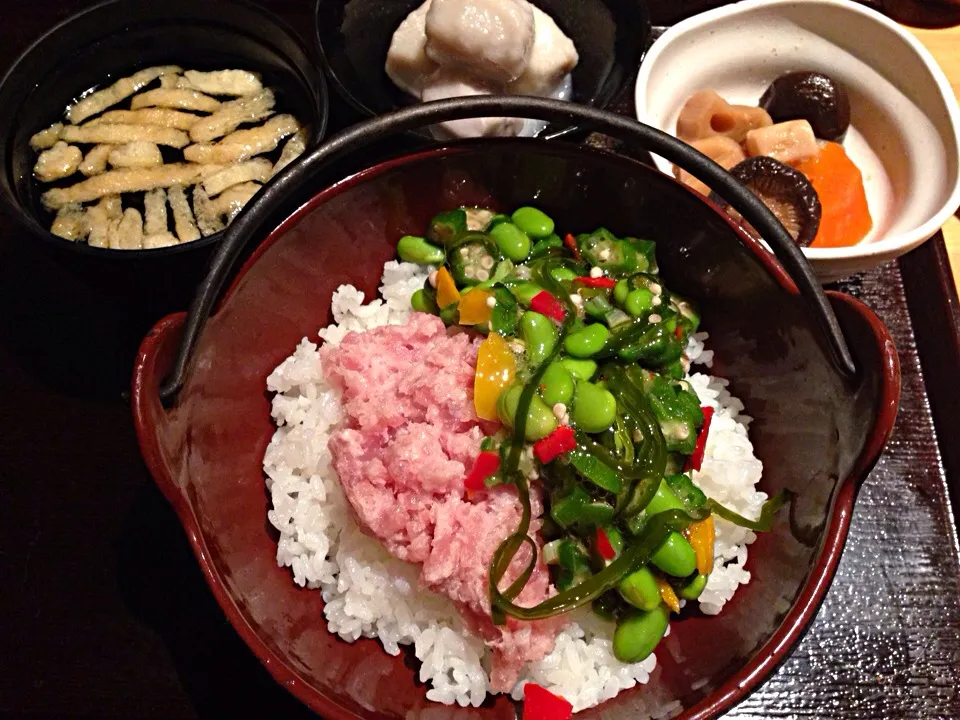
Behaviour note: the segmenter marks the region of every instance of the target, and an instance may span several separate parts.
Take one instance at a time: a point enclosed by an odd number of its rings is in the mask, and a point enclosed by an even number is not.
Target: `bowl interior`
[[[790,70],[813,70],[830,74],[848,90],[851,106],[851,127],[843,145],[861,171],[874,224],[871,233],[854,249],[806,249],[808,257],[870,251],[865,245],[900,241],[904,236],[911,237],[958,198],[959,181],[956,101],[947,97],[934,72],[902,33],[872,13],[849,2],[746,2],[685,21],[662,38],[649,54],[637,86],[638,118],[674,134],[677,117],[686,99],[697,90],[712,88],[732,103],[755,105],[770,82]],[[657,156],[656,162],[663,171],[672,172],[672,164]]]
[[[378,115],[418,101],[396,87],[383,70],[387,51],[394,31],[410,12],[422,4],[423,0],[317,0],[315,17],[317,38],[334,86],[343,97],[365,115]],[[573,101],[582,104],[604,107],[620,94],[640,61],[648,39],[649,23],[645,3],[641,0],[531,0],[551,16],[574,43],[579,55],[579,63],[572,73]],[[540,137],[555,137],[571,130],[551,124],[541,133]]]
[[[103,87],[142,68],[165,63],[204,70],[239,68],[261,72],[264,84],[276,89],[278,111],[290,112],[311,126],[316,141],[321,136],[326,124],[327,98],[313,61],[294,35],[270,15],[245,3],[221,1],[190,3],[181,0],[159,3],[142,3],[131,0],[120,0],[95,7],[59,26],[26,52],[0,84],[0,136],[8,139],[0,149],[3,194],[33,231],[65,247],[111,256],[167,254],[210,244],[219,238],[219,233],[191,243],[164,249],[122,253],[64,241],[48,232],[52,217],[41,205],[40,194],[49,187],[35,181],[31,172],[37,156],[29,146],[30,135],[62,119],[66,106],[90,89]]]
[[[274,431],[264,379],[304,336],[316,341],[318,328],[330,323],[330,295],[342,283],[353,283],[370,297],[376,294],[383,263],[394,256],[397,238],[420,231],[437,209],[480,203],[506,209],[535,200],[565,232],[581,232],[603,225],[614,231],[657,240],[659,262],[669,286],[700,301],[715,357],[712,373],[728,377],[752,417],[751,438],[766,468],[762,489],[770,493],[789,487],[800,494],[791,511],[752,546],[748,567],[754,578],[716,618],[690,617],[678,623],[658,652],[658,669],[649,685],[583,714],[587,717],[645,717],[647,713],[705,707],[727,691],[738,697],[781,659],[813,615],[834,571],[822,548],[843,541],[846,524],[831,517],[838,494],[853,498],[849,476],[865,454],[881,401],[881,355],[870,324],[846,302],[836,308],[862,373],[856,382],[844,381],[833,366],[802,303],[767,255],[737,233],[716,210],[656,171],[628,160],[570,146],[516,140],[472,143],[397,160],[366,171],[318,195],[271,235],[248,263],[201,336],[193,367],[175,410],[155,410],[140,436],[149,435],[148,463],[183,518],[216,595],[239,632],[279,680],[326,717],[408,718],[429,711],[458,716],[513,717],[513,706],[502,697],[475,710],[444,709],[426,702],[424,689],[403,657],[389,657],[372,639],[347,644],[326,633],[320,592],[295,587],[289,570],[276,567],[276,536],[266,519],[268,504],[262,471],[262,455]],[[177,338],[176,331],[166,333],[153,380],[166,373]]]

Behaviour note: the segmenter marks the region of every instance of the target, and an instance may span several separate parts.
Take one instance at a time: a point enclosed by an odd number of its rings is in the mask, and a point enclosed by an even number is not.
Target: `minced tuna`
[[[564,623],[559,619],[529,623],[510,619],[505,627],[492,625],[488,583],[492,557],[499,544],[519,525],[522,509],[514,488],[502,485],[468,499],[464,491],[463,479],[477,457],[484,434],[474,411],[472,389],[479,340],[463,333],[449,336],[441,319],[415,312],[405,325],[386,326],[346,336],[339,346],[325,346],[320,352],[324,375],[342,394],[344,420],[329,442],[334,467],[360,527],[383,543],[394,557],[421,565],[421,584],[454,600],[470,627],[493,649],[494,667],[490,678],[494,691],[510,691],[525,663],[541,659],[553,649],[555,635]],[[546,568],[541,561],[516,602],[531,607],[553,594]],[[542,512],[542,500],[534,487],[532,501],[535,518]],[[513,563],[521,568],[527,558],[521,552]],[[530,532],[536,532],[540,524],[535,521]]]

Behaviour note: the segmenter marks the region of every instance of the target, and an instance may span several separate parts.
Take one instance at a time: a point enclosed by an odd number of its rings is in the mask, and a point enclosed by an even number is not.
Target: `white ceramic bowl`
[[[731,103],[756,105],[767,85],[783,73],[802,70],[821,71],[833,77],[847,89],[851,105],[851,126],[843,146],[862,172],[874,226],[862,243],[846,248],[804,248],[804,252],[822,281],[833,281],[873,267],[908,252],[935,234],[960,203],[960,111],[947,79],[928,51],[906,30],[879,13],[847,0],[747,0],[693,17],[672,27],[653,44],[641,67],[636,85],[637,119],[675,135],[677,115],[687,98],[700,89],[714,89]],[[672,173],[672,165],[661,157],[653,157],[662,172]]]

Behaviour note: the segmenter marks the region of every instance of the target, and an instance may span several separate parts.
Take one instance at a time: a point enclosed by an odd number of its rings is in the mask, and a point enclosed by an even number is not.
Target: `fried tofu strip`
[[[189,144],[189,138],[185,131],[153,125],[103,124],[96,125],[70,126],[64,128],[63,137],[65,141],[74,143],[107,144],[124,144],[140,141],[145,141],[177,148],[182,148]]]
[[[305,152],[307,137],[306,128],[302,128],[288,139],[283,148],[280,156],[273,168],[271,177],[275,176]]]
[[[212,202],[203,189],[202,185],[198,185],[194,187],[193,196],[193,206],[197,224],[201,232],[204,237],[214,234],[223,230],[225,226],[219,215],[212,206]]]
[[[131,110],[135,111],[141,109],[149,107],[159,107],[210,113],[217,111],[221,105],[220,101],[196,91],[178,88],[174,89],[159,88],[154,90],[148,91],[134,97],[131,101]]]
[[[152,235],[144,235],[142,243],[143,249],[155,249],[179,244],[177,237],[168,232],[164,232]]]
[[[144,236],[151,236],[167,232],[168,226],[167,203],[167,194],[163,188],[159,188],[146,192],[144,198]]]
[[[172,185],[168,191],[168,198],[173,217],[176,234],[181,242],[189,242],[199,239],[201,236],[182,185]]]
[[[51,148],[61,139],[64,126],[62,123],[56,123],[51,126],[33,135],[30,140],[30,146],[34,151],[38,151]]]
[[[157,167],[163,165],[163,158],[159,148],[155,143],[139,141],[118,146],[109,153],[109,164],[116,168],[142,168]]]
[[[68,111],[68,118],[73,124],[78,124],[129,97],[163,75],[179,73],[183,70],[175,66],[160,66],[145,69],[119,80],[107,88],[93,93],[75,104]]]
[[[223,192],[219,197],[212,201],[209,206],[210,211],[220,217],[225,217],[227,223],[231,222],[243,208],[256,194],[263,186],[254,182],[246,182],[232,187]]]
[[[300,126],[297,120],[291,115],[279,115],[272,118],[261,126],[237,131],[229,135],[216,144],[202,143],[191,145],[184,149],[184,156],[188,161],[198,163],[215,163],[224,164],[246,160],[260,154],[273,151],[282,139],[298,131]]]
[[[114,249],[131,250],[143,248],[143,227],[141,214],[134,208],[127,208],[121,218],[112,222],[108,231],[109,248]]]
[[[220,172],[205,179],[202,186],[209,197],[215,197],[225,190],[233,186],[252,181],[266,182],[270,178],[272,171],[272,165],[269,160],[260,158],[229,166]]]
[[[184,84],[188,83],[191,88],[212,95],[241,96],[254,94],[263,90],[262,82],[256,74],[242,70],[226,70],[210,72],[203,72],[192,70],[186,70],[183,75]]]
[[[105,211],[109,219],[118,219],[122,216],[123,212],[121,197],[118,195],[108,195],[100,199],[99,204]]]
[[[92,123],[105,124],[153,125],[180,130],[188,130],[201,116],[168,108],[145,108],[138,110],[115,110],[106,112],[100,117],[87,124],[88,128]]]
[[[190,139],[195,142],[209,142],[232,132],[243,123],[256,122],[270,116],[275,103],[275,97],[272,91],[268,89],[255,95],[224,103],[219,110],[207,117],[201,119],[190,128]]]
[[[40,182],[50,182],[68,177],[76,172],[83,159],[83,155],[79,148],[60,140],[53,147],[42,152],[39,156],[33,170],[34,175]]]
[[[132,192],[140,192],[175,185],[191,185],[201,179],[211,168],[196,164],[180,163],[173,163],[152,168],[112,170],[89,178],[67,188],[54,188],[44,193],[42,199],[44,206],[54,211],[67,204],[89,202],[110,195],[116,195]]]
[[[88,246],[104,248],[109,247],[108,232],[111,219],[108,215],[106,210],[101,203],[95,206],[87,208],[84,215],[84,223],[88,238]]]
[[[115,146],[108,144],[100,144],[93,147],[84,158],[79,167],[80,172],[87,177],[101,173],[105,171],[110,153],[114,150]]]
[[[79,204],[71,204],[63,207],[59,210],[51,227],[51,232],[55,235],[74,242],[86,237],[86,227],[84,221],[84,212],[82,208]]]

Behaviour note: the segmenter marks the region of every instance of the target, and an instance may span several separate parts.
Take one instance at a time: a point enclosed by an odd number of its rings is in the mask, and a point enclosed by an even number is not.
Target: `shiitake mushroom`
[[[760,105],[776,123],[792,120],[804,119],[810,123],[817,137],[829,141],[842,142],[850,123],[850,108],[848,96],[844,88],[832,78],[820,72],[800,71],[781,76],[772,83],[760,99]]]
[[[809,246],[817,235],[821,217],[821,206],[819,198],[811,183],[802,173],[779,161],[767,156],[757,156],[745,159],[728,171],[763,201],[780,221],[800,247]],[[752,234],[757,236],[756,231],[745,222],[739,214],[714,192],[709,197],[745,227]]]

